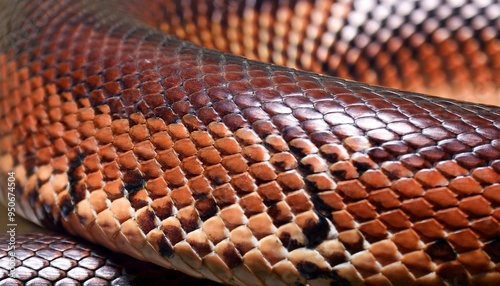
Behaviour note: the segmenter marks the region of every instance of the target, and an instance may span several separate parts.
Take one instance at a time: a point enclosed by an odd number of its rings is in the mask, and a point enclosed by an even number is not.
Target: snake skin
[[[383,1],[367,0],[336,1],[332,0],[310,1],[203,1],[199,0],[183,1],[168,1],[156,0],[152,2],[155,8],[140,12],[146,15],[142,20],[168,33],[204,46],[264,61],[384,86],[421,92],[481,103],[497,104],[500,84],[500,49],[498,30],[500,14],[500,5],[498,1],[484,0],[431,0],[407,1],[387,0]]]
[[[231,285],[500,285],[500,108],[421,95],[268,64],[202,48],[151,28],[145,22],[169,32],[184,25],[187,38],[197,26],[186,25],[187,16],[172,17],[174,11],[186,14],[194,2],[181,5],[134,2],[56,1],[0,2],[0,181],[5,203],[8,172],[15,171],[17,212],[38,224],[55,229],[61,229],[118,252],[192,275]],[[484,22],[462,14],[482,40],[444,41],[443,47],[415,50],[429,60],[406,60],[409,52],[388,41],[386,53],[375,49],[375,70],[365,67],[370,60],[352,60],[356,49],[349,49],[345,57],[329,53],[342,48],[342,42],[332,45],[322,71],[334,70],[339,75],[350,72],[350,78],[367,69],[369,79],[381,84],[408,70],[409,79],[395,81],[395,86],[420,83],[432,90],[434,83],[457,77],[458,83],[473,75],[486,80],[494,94],[500,80],[497,32],[499,5],[478,0],[476,5],[450,1],[453,12],[470,11],[459,7],[480,7]],[[294,43],[304,42],[303,48],[286,48],[297,56],[284,59],[266,52],[271,42],[259,41],[264,47],[213,40],[213,46],[227,50],[246,49],[281,62],[316,69],[317,62],[309,57],[309,43],[298,35]],[[227,13],[222,17],[212,19],[244,42],[247,34],[234,32],[236,18]],[[216,1],[238,12],[252,4],[273,11],[283,11],[263,0],[237,5]],[[305,15],[322,2],[289,1]],[[461,49],[483,58],[467,60],[453,55]],[[382,60],[396,48],[394,66]],[[433,49],[448,54],[449,60],[436,60]],[[291,22],[289,34],[300,29],[300,21]],[[209,15],[217,15],[217,9],[202,5]],[[259,20],[261,27],[269,27],[274,21]],[[284,12],[276,14],[276,19],[293,17]],[[337,22],[311,18],[335,27]],[[200,43],[211,37],[201,33]],[[427,43],[408,41],[420,47]],[[350,6],[345,0],[336,5]]]
[[[12,286],[33,285],[88,285],[92,286],[111,285],[119,286],[134,285],[196,285],[215,286],[220,284],[207,280],[201,280],[188,276],[181,276],[178,272],[166,269],[156,265],[135,260],[128,257],[67,236],[52,234],[35,233],[19,235],[17,241],[16,258],[18,259],[17,270],[18,274],[16,278],[9,277],[8,271],[4,270],[9,268],[8,263],[8,252],[10,245],[3,240],[0,244],[0,285]]]

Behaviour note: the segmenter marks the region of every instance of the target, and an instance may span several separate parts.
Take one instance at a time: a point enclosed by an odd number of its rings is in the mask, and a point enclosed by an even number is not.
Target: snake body
[[[212,47],[295,66],[402,88],[419,85],[428,92],[442,92],[449,81],[459,84],[446,89],[450,94],[461,93],[473,99],[481,90],[498,97],[500,54],[498,5],[489,1],[452,1],[435,5],[427,1],[382,2],[380,8],[355,1],[279,1],[216,2],[120,1],[4,1],[0,10],[0,165],[2,200],[7,200],[7,173],[15,172],[17,212],[37,224],[65,231],[115,251],[192,275],[231,285],[500,285],[500,107],[469,103],[386,88],[274,65],[200,47],[163,32],[172,33]],[[374,21],[386,15],[382,22],[393,28],[395,38],[387,39],[387,28]]]

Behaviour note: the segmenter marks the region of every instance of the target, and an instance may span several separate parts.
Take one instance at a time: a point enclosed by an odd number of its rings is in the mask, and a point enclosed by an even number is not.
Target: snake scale
[[[47,228],[60,229],[115,251],[168,268],[229,285],[500,285],[500,108],[401,91],[406,89],[492,104],[498,101],[500,81],[500,4],[489,0],[409,1],[305,0],[189,1],[0,1],[0,178],[3,202],[7,202],[9,173],[15,172],[17,213]],[[366,81],[371,85],[332,76]]]

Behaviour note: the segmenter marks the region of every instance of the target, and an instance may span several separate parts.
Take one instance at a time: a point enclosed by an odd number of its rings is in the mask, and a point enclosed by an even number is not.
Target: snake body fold
[[[163,33],[159,29],[190,38],[193,31],[210,23],[212,31],[202,30],[197,41],[215,47],[301,66],[357,76],[370,60],[352,60],[355,54],[376,54],[371,61],[379,65],[366,75],[376,83],[389,81],[401,72],[411,78],[393,81],[399,87],[421,84],[429,90],[440,90],[447,78],[477,78],[495,94],[499,81],[498,32],[481,22],[499,25],[498,19],[490,19],[500,6],[479,1],[458,6],[450,3],[451,19],[473,28],[447,33],[458,37],[462,47],[450,40],[435,49],[417,38],[404,38],[406,29],[395,29],[400,37],[363,50],[360,36],[344,56],[332,53],[343,49],[352,29],[336,30],[341,23],[358,23],[349,15],[380,15],[382,10],[354,10],[360,3],[291,1],[277,6],[272,1],[224,2],[151,3],[143,13],[139,2],[53,1],[1,2],[0,20],[0,175],[5,201],[7,172],[15,172],[19,213],[40,225],[61,229],[116,251],[194,276],[232,285],[500,285],[500,107],[468,103],[370,85],[268,64],[204,48]],[[437,27],[419,37],[430,40],[441,35]],[[472,8],[485,13],[482,21],[465,14]],[[266,49],[275,45],[288,52],[286,58]],[[258,30],[244,24],[240,35],[236,27],[258,18]],[[209,33],[228,32],[228,40],[209,37]],[[273,26],[274,39],[271,43],[262,28]],[[419,49],[393,48],[399,43],[423,46]],[[316,62],[310,46],[318,48],[318,59],[327,58],[327,63]],[[393,67],[384,48],[396,50]],[[315,29],[331,37],[308,38]],[[433,50],[449,56],[440,62],[432,54]],[[302,17],[318,25],[304,29]],[[441,17],[445,8],[436,8],[435,16]],[[409,60],[411,52],[422,59]],[[422,21],[420,29],[432,25]],[[466,53],[453,60],[459,50]],[[422,71],[422,77],[409,71]],[[250,43],[252,34],[258,44]],[[264,16],[255,16],[259,8]]]

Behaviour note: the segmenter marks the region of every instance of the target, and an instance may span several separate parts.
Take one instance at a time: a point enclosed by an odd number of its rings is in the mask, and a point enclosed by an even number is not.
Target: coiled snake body
[[[198,2],[56,1],[4,1],[0,14],[0,171],[2,200],[7,200],[7,173],[15,171],[17,212],[38,224],[62,229],[115,251],[196,276],[234,285],[500,285],[500,109],[493,106],[467,103],[365,84],[264,63],[206,49],[163,33],[159,29],[216,48],[293,66],[403,88],[452,95],[494,103],[500,82],[499,4],[488,1],[380,1],[296,1]]]

